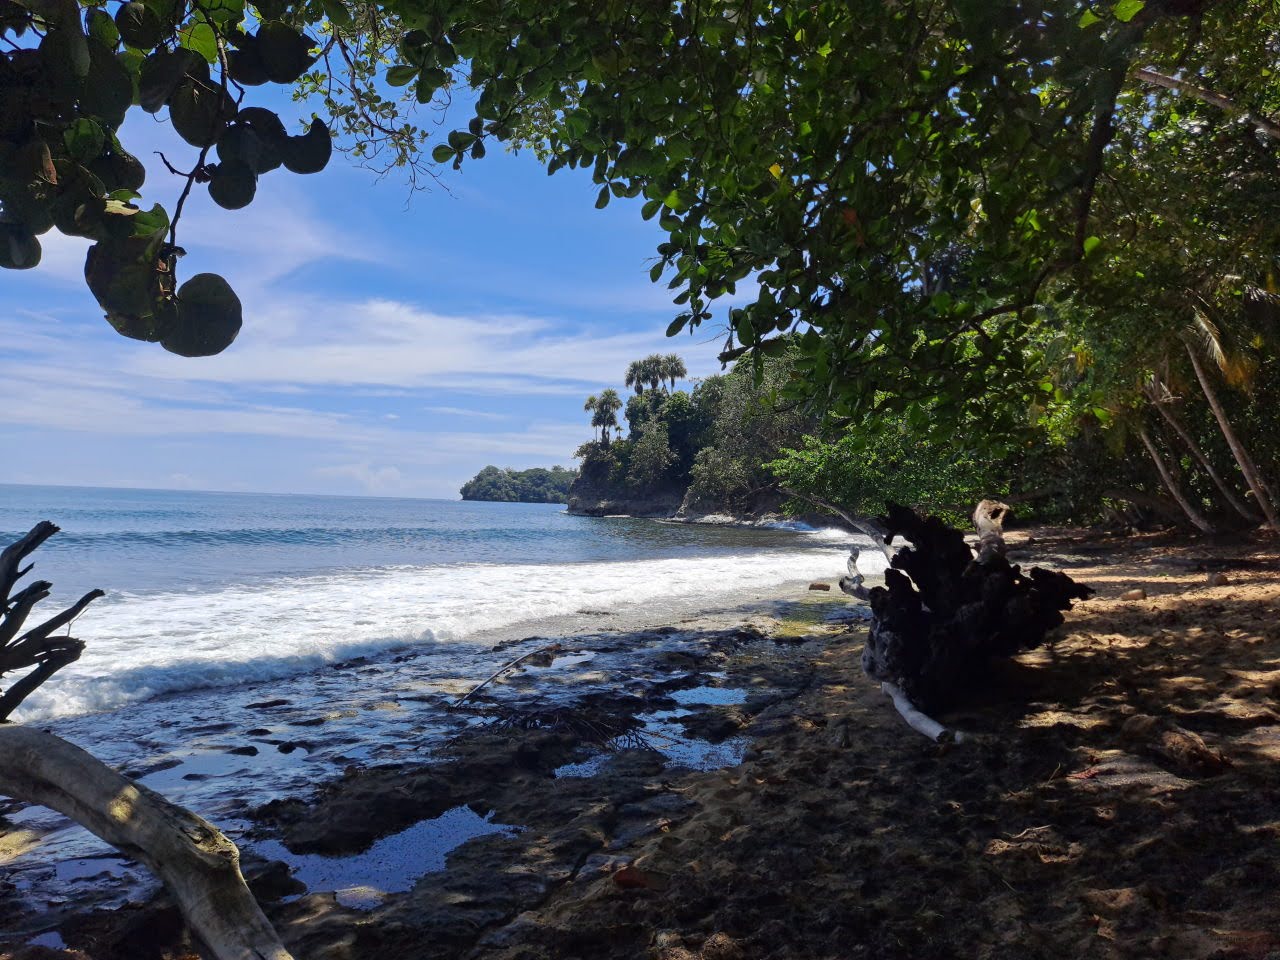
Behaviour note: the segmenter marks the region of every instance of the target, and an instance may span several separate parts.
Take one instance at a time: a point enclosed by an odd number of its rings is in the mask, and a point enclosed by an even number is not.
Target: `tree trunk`
[[[1269,526],[1280,531],[1280,521],[1270,493],[1246,449],[1235,433],[1213,388],[1200,358],[1192,343],[1185,344],[1198,380],[1221,430]]]
[[[145,864],[161,879],[179,907],[190,928],[215,960],[292,960],[246,886],[239,869],[239,854],[236,846],[210,823],[122,776],[81,749],[52,734],[28,727],[0,724],[0,794],[54,809],[80,824],[121,851]]]
[[[1259,522],[1259,517],[1249,509],[1234,493],[1203,450],[1190,434],[1181,420],[1169,407],[1168,401],[1152,396],[1153,403],[1175,432],[1183,441],[1196,459],[1206,471],[1231,507],[1243,518],[1253,523]]]
[[[1174,498],[1192,524],[1204,533],[1214,533],[1213,527],[1193,505],[1182,490],[1151,438],[1145,426],[1139,429],[1139,435],[1150,455],[1166,488]]]

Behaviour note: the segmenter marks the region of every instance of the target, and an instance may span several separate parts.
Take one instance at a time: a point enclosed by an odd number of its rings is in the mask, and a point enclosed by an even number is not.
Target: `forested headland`
[[[489,465],[485,467],[461,487],[460,493],[462,500],[481,501],[543,503],[566,503],[570,487],[577,475],[577,471],[558,466],[517,470]]]

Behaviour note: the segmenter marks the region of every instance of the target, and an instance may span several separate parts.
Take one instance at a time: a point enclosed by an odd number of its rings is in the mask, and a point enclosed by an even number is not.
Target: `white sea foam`
[[[639,603],[659,622],[665,609],[704,599],[709,601],[798,579],[831,578],[842,573],[843,557],[837,549],[773,550],[685,558],[567,564],[473,564],[386,568],[272,580],[214,590],[137,595],[113,594],[92,607],[77,624],[77,635],[88,642],[82,659],[39,689],[22,708],[19,717],[27,722],[105,710],[165,693],[286,677],[349,658],[404,646],[466,641],[480,632],[588,610],[617,610]],[[846,532],[815,531],[815,539],[850,541]],[[867,552],[861,562],[865,573],[878,556]]]

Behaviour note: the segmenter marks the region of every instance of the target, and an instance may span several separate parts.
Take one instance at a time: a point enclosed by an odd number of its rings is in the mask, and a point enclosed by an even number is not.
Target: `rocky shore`
[[[1059,567],[1100,590],[1072,612],[1056,643],[1012,662],[982,698],[948,720],[972,737],[944,749],[910,731],[857,666],[863,630],[843,598],[805,590],[730,624],[693,621],[658,630],[536,642],[533,657],[468,700],[451,737],[427,758],[355,759],[335,778],[246,810],[240,840],[254,888],[297,957],[653,958],[659,960],[822,957],[1265,958],[1280,950],[1280,713],[1280,636],[1271,614],[1280,598],[1280,559],[1273,546],[1175,542],[1158,538],[1090,539],[1059,532],[1011,539],[1023,556]],[[30,910],[30,893],[0,889],[0,953],[24,959],[186,956],[191,949],[163,895],[139,896],[118,908]],[[265,706],[252,721],[262,731],[275,725]]]

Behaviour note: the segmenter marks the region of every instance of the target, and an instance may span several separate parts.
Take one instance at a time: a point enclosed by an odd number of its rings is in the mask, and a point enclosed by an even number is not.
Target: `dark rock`
[[[300,894],[306,892],[306,885],[292,876],[288,865],[282,861],[270,861],[253,868],[245,868],[246,883],[256,898],[261,901],[276,901],[288,896]]]
[[[171,757],[159,760],[154,763],[122,771],[123,776],[136,780],[149,775],[180,766],[184,762],[180,759]]]
[[[270,700],[252,703],[246,705],[246,709],[264,709],[288,705],[292,702],[287,699],[274,699]]]
[[[230,748],[226,752],[233,755],[242,756],[256,756],[260,752],[256,746],[248,745]]]

